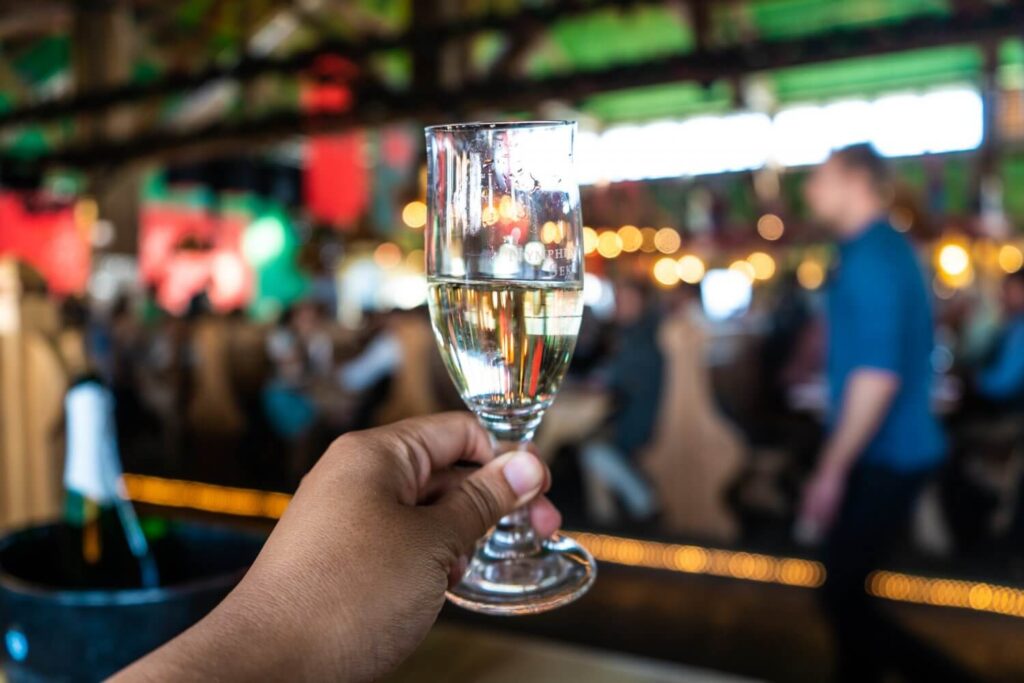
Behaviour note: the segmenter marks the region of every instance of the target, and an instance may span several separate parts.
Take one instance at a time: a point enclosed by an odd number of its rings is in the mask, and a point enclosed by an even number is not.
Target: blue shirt
[[[1024,404],[1024,314],[1020,314],[1007,321],[992,359],[979,374],[977,384],[979,392],[990,399]]]
[[[828,375],[830,394],[830,424],[835,426],[841,410],[843,393],[849,374],[860,368],[882,370],[898,376],[900,386],[878,430],[859,458],[860,462],[886,466],[899,471],[919,471],[937,464],[945,455],[946,445],[942,429],[930,406],[933,373],[930,358],[933,348],[933,325],[930,301],[921,268],[909,242],[881,219],[852,239],[839,245],[839,263],[830,280],[828,291]]]

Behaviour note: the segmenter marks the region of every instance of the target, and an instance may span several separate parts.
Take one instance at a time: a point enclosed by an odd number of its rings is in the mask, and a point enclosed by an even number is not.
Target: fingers
[[[446,469],[460,461],[483,464],[492,460],[494,455],[488,435],[473,416],[465,412],[452,412],[438,415],[404,420],[382,428],[352,433],[341,438],[349,440],[350,450],[367,450],[376,458],[386,455],[390,457],[379,460],[385,465],[376,471],[376,483],[391,491],[402,503],[411,505],[416,503],[427,486],[433,472]]]
[[[542,538],[549,537],[561,528],[562,520],[561,514],[551,501],[546,496],[539,496],[530,506],[530,517],[531,523],[537,535]]]
[[[455,466],[449,469],[433,472],[430,476],[426,484],[419,493],[417,504],[422,505],[428,505],[434,503],[445,494],[461,486],[464,480],[474,472],[477,468]]]
[[[433,508],[439,522],[437,528],[453,535],[460,554],[466,554],[472,549],[476,541],[488,531],[500,518],[536,498],[547,484],[548,478],[546,469],[533,453],[519,451],[505,454],[485,465],[463,480],[460,486],[443,496]],[[544,507],[538,515],[549,526],[551,519],[550,509]]]
[[[431,416],[412,418],[395,423],[387,428],[399,438],[407,448],[418,457],[423,457],[429,465],[427,472],[448,467],[459,461],[473,462],[483,464],[493,459],[493,450],[488,436],[477,420],[469,412],[449,412]]]
[[[477,468],[456,465],[448,469],[432,472],[426,484],[420,491],[416,504],[423,505],[428,505],[435,502],[447,493],[461,486],[466,477],[470,476]],[[551,488],[551,475],[550,470],[545,463],[545,484],[541,492],[545,493]],[[530,450],[536,455],[535,450]]]

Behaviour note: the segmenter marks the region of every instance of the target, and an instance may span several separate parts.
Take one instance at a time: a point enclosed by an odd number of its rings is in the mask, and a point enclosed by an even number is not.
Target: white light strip
[[[832,150],[860,142],[871,143],[883,156],[896,157],[977,149],[983,138],[984,120],[982,100],[977,91],[967,87],[951,87],[918,94],[892,94],[873,99],[846,99],[822,105],[789,106],[772,117],[759,113],[739,113],[611,127],[602,133],[582,132],[577,139],[577,167],[581,184],[690,176],[756,169],[773,162],[789,167],[821,163]]]

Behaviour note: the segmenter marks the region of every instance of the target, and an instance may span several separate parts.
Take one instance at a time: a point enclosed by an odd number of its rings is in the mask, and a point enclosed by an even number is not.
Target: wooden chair
[[[659,342],[666,359],[666,377],[653,441],[641,456],[640,462],[656,488],[661,505],[663,528],[669,532],[689,535],[720,542],[734,541],[739,531],[738,522],[726,503],[724,491],[738,474],[744,461],[746,448],[740,435],[719,413],[715,405],[705,358],[705,337],[699,326],[688,318],[678,315],[665,320],[659,332]]]

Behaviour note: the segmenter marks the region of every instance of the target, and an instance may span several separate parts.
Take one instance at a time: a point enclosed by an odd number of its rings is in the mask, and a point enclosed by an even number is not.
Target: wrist
[[[844,457],[840,454],[826,450],[823,454],[818,467],[818,470],[825,475],[839,477],[845,477],[849,470],[852,464],[852,459]]]

